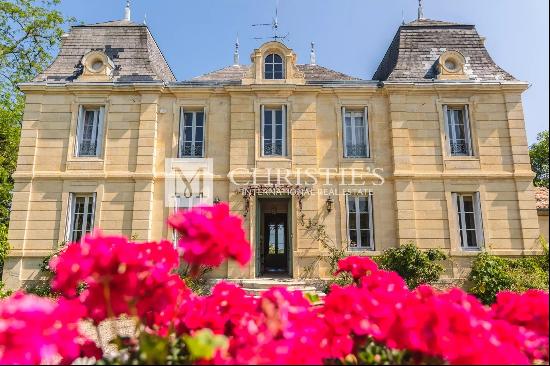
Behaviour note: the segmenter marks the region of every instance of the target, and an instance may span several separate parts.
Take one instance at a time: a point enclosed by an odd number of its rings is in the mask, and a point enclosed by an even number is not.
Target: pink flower
[[[195,266],[203,266],[218,267],[225,259],[232,258],[242,265],[247,264],[251,257],[251,248],[245,236],[240,217],[230,214],[229,207],[225,202],[209,207],[199,207],[186,211],[179,211],[168,219],[168,224],[178,231],[181,236],[178,243],[179,247],[183,250],[183,260]]]
[[[97,323],[109,317],[115,317],[122,314],[137,315],[143,315],[148,311],[158,310],[158,302],[151,302],[151,295],[166,289],[166,284],[175,281],[171,274],[178,264],[178,255],[170,242],[165,241],[139,244],[128,242],[126,238],[114,236],[104,236],[98,231],[92,236],[87,236],[81,243],[72,243],[62,252],[50,261],[50,265],[55,274],[51,284],[53,289],[68,297],[76,296],[78,286],[85,284],[86,288],[79,296],[80,300],[86,307],[89,317]],[[150,304],[149,308],[144,304]]]
[[[78,332],[78,321],[85,313],[85,309],[79,304],[73,301],[61,300],[57,302],[32,295],[27,295],[19,292],[8,298],[0,301],[0,364],[69,364],[77,358],[86,355],[102,356],[96,346]]]
[[[338,269],[335,274],[338,274],[344,272],[348,272],[352,275],[353,279],[357,281],[362,277],[369,275],[378,270],[378,266],[373,260],[368,257],[364,256],[350,256],[342,259],[338,262]]]

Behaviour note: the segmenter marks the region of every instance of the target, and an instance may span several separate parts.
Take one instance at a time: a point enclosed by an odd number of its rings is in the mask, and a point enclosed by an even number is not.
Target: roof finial
[[[130,0],[127,0],[126,3],[124,20],[129,22],[130,20],[131,22],[131,15]]]
[[[315,43],[313,42],[311,42],[310,60],[310,65],[316,65],[316,58],[315,47],[314,49]]]
[[[145,25],[147,25],[147,14],[145,11],[143,23]]]
[[[423,11],[423,7],[422,0],[418,0],[419,3],[418,8],[418,20],[422,20],[425,19],[424,16]]]
[[[237,34],[237,36],[235,45],[234,58],[234,65],[239,65],[239,39]]]
[[[402,23],[400,24],[404,25],[405,25],[405,23],[404,10],[402,7]]]

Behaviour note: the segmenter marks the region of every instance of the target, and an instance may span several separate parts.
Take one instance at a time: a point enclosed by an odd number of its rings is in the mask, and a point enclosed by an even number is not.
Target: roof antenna
[[[404,10],[402,7],[402,25],[405,25],[405,23]]]
[[[316,65],[316,57],[315,48],[314,50],[315,43],[313,42],[311,42],[310,60],[310,65]]]
[[[143,24],[146,25],[147,25],[147,14],[145,11]]]
[[[418,20],[424,20],[423,7],[422,0],[418,0],[419,3],[418,8]]]
[[[124,14],[125,14],[124,19],[126,21],[131,21],[131,15],[130,0],[127,0]]]
[[[287,39],[289,33],[283,36],[279,36],[278,33],[278,27],[279,29],[278,20],[278,14],[279,0],[277,0],[276,3],[275,13],[275,17],[273,18],[271,23],[266,23],[252,24],[253,27],[258,26],[271,26],[273,32],[273,36],[269,37],[254,37],[254,39],[259,39],[257,40],[266,39],[272,39],[276,41],[284,39]]]
[[[238,33],[237,35],[235,46],[234,57],[234,65],[239,65],[239,42]]]

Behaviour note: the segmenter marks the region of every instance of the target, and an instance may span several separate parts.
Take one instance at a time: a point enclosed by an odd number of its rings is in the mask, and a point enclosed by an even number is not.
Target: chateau
[[[214,277],[249,278],[276,276],[298,278],[306,274],[306,268],[313,268],[312,276],[328,276],[325,262],[310,266],[327,252],[314,231],[323,229],[331,244],[352,254],[377,255],[388,248],[412,241],[422,248],[438,248],[449,254],[445,276],[450,279],[465,277],[473,257],[483,250],[506,257],[539,253],[539,227],[520,95],[529,87],[499,67],[491,58],[474,26],[426,19],[421,15],[413,22],[400,26],[371,80],[363,80],[317,65],[313,45],[309,63],[298,65],[296,53],[279,41],[266,42],[251,52],[249,64],[241,63],[236,49],[233,65],[184,81],[177,81],[146,25],[133,23],[128,16],[122,21],[74,26],[63,38],[60,50],[53,64],[31,82],[19,85],[26,99],[9,232],[11,250],[5,264],[3,278],[8,288],[16,288],[37,277],[41,261],[65,242],[78,240],[95,228],[141,240],[175,239],[165,220],[172,212],[202,203],[228,202],[233,212],[242,216],[245,229],[255,253],[252,262],[244,268],[232,263],[213,272]],[[172,159],[186,166],[209,166],[211,192],[187,195],[177,183],[171,195],[167,191]]]

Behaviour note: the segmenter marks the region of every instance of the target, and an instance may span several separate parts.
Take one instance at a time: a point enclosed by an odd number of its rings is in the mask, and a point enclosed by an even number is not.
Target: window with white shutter
[[[182,109],[180,119],[180,132],[179,153],[179,157],[204,157],[205,145],[205,114],[204,110],[200,111],[186,111]]]
[[[287,152],[286,141],[286,106],[284,105],[279,107],[267,107],[263,106],[261,107],[262,129],[262,156],[286,156]]]
[[[67,224],[68,229],[66,239],[69,242],[78,242],[87,234],[91,233],[94,227],[95,209],[95,193],[87,194],[79,194],[71,193],[69,199],[68,226]]]
[[[483,229],[481,209],[479,193],[453,193],[453,200],[456,206],[458,218],[458,226],[461,248],[467,250],[477,250],[481,248],[483,244]]]
[[[361,249],[374,250],[374,226],[373,203],[373,197],[372,193],[367,196],[358,196],[349,194],[351,195],[347,195],[348,239],[350,248],[356,248]]]
[[[104,107],[88,107],[80,106],[77,127],[77,140],[75,152],[77,157],[95,157],[100,156],[103,139],[103,131]]]
[[[370,157],[369,134],[367,111],[367,107],[363,110],[348,110],[344,107],[342,108],[344,147],[344,158],[366,158]]]
[[[443,106],[445,118],[445,126],[447,145],[450,156],[473,156],[470,126],[468,114],[469,114],[467,106],[453,106],[445,105]]]

